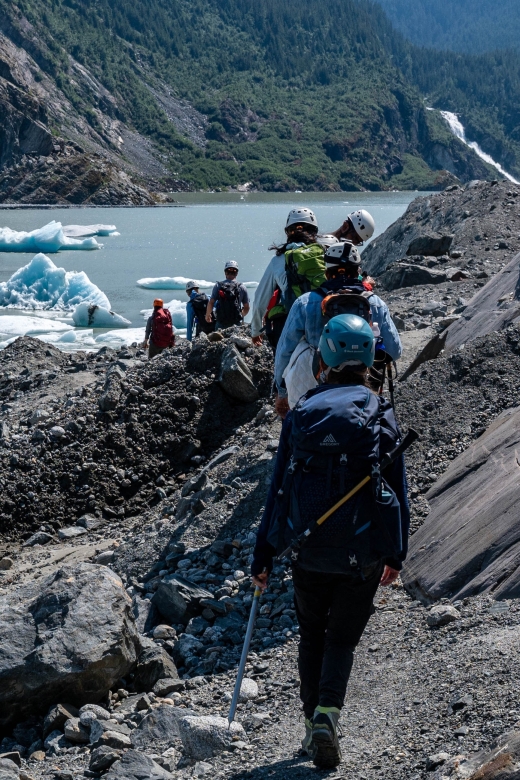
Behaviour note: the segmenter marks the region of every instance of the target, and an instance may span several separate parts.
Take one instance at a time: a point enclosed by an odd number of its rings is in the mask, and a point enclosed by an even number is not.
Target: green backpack
[[[287,313],[288,313],[295,300],[303,294],[319,288],[326,280],[325,271],[324,250],[321,245],[313,243],[287,250],[285,254],[285,267],[287,279],[287,287],[282,302]]]

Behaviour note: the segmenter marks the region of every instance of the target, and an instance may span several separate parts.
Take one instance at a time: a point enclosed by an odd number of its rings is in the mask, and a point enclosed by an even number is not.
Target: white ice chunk
[[[127,328],[131,323],[130,321],[110,310],[96,305],[85,302],[78,305],[75,309],[72,316],[74,323],[77,327],[104,328]]]
[[[187,319],[186,302],[174,299],[170,302],[165,304],[164,307],[170,311],[172,317],[172,321],[175,328],[187,328]],[[145,309],[140,312],[144,317],[148,318],[152,313],[154,309]]]
[[[55,253],[62,249],[75,250],[88,250],[99,249],[103,246],[93,237],[78,239],[66,236],[60,222],[53,221],[43,227],[29,232],[21,231],[15,231],[7,227],[0,228],[0,252],[42,252]]]
[[[0,336],[16,337],[26,335],[30,335],[34,336],[45,333],[61,333],[72,330],[71,326],[61,322],[27,315],[18,316],[14,315],[2,315],[0,318]]]
[[[136,342],[140,344],[144,341],[145,331],[145,327],[140,328],[129,328],[123,331],[114,330],[100,335],[95,338],[95,341],[98,346],[106,345],[116,347],[132,345],[131,344]]]
[[[188,281],[193,281],[189,278],[180,276],[174,277],[143,278],[137,281],[137,285],[144,288],[149,289],[180,290],[184,290]],[[215,283],[204,280],[194,280],[199,288],[204,289],[212,288]],[[260,284],[254,280],[249,282],[241,282],[245,287],[252,288],[256,288]]]
[[[96,236],[120,236],[115,225],[94,224],[95,225],[72,225],[62,226],[63,233],[66,237],[73,238],[78,238]]]
[[[89,302],[110,311],[110,303],[106,295],[95,285],[91,282],[85,272],[68,272],[62,268],[58,268],[48,257],[40,253],[34,257],[31,262],[14,273],[7,282],[0,283],[0,306],[15,308],[34,309],[70,309],[83,302]]]

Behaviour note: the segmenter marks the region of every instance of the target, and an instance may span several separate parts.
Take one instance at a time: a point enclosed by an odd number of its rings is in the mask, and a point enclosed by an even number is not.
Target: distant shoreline
[[[39,209],[43,210],[58,209],[99,208],[99,209],[120,208],[184,208],[186,204],[174,203],[168,203],[164,204],[135,204],[137,205],[119,204],[100,205],[92,204],[0,204],[0,210],[19,210]]]

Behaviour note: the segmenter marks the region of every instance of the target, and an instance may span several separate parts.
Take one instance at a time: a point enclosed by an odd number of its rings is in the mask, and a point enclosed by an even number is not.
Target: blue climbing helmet
[[[323,362],[328,366],[336,370],[347,366],[358,367],[363,366],[370,367],[374,364],[375,342],[374,335],[369,324],[362,317],[352,314],[341,314],[330,319],[323,329],[319,344],[319,348]]]

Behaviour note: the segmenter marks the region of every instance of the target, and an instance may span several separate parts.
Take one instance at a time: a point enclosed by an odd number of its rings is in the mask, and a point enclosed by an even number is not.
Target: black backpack
[[[208,323],[205,318],[207,306],[209,300],[207,295],[204,293],[198,293],[190,299],[196,319],[198,330],[208,334],[214,331],[215,327],[215,318],[212,312],[212,322]]]
[[[217,318],[219,325],[224,328],[233,326],[242,322],[242,315],[241,311],[239,283],[235,281],[226,281],[218,283]]]
[[[361,570],[381,560],[398,556],[402,549],[400,506],[395,494],[379,476],[379,454],[382,407],[379,398],[364,386],[336,386],[326,385],[309,391],[299,402],[293,411],[290,443],[291,455],[277,499],[273,520],[270,525],[268,540],[279,554],[364,478],[372,475],[370,482],[337,510],[302,543],[297,560],[300,567],[310,571],[344,574]]]

